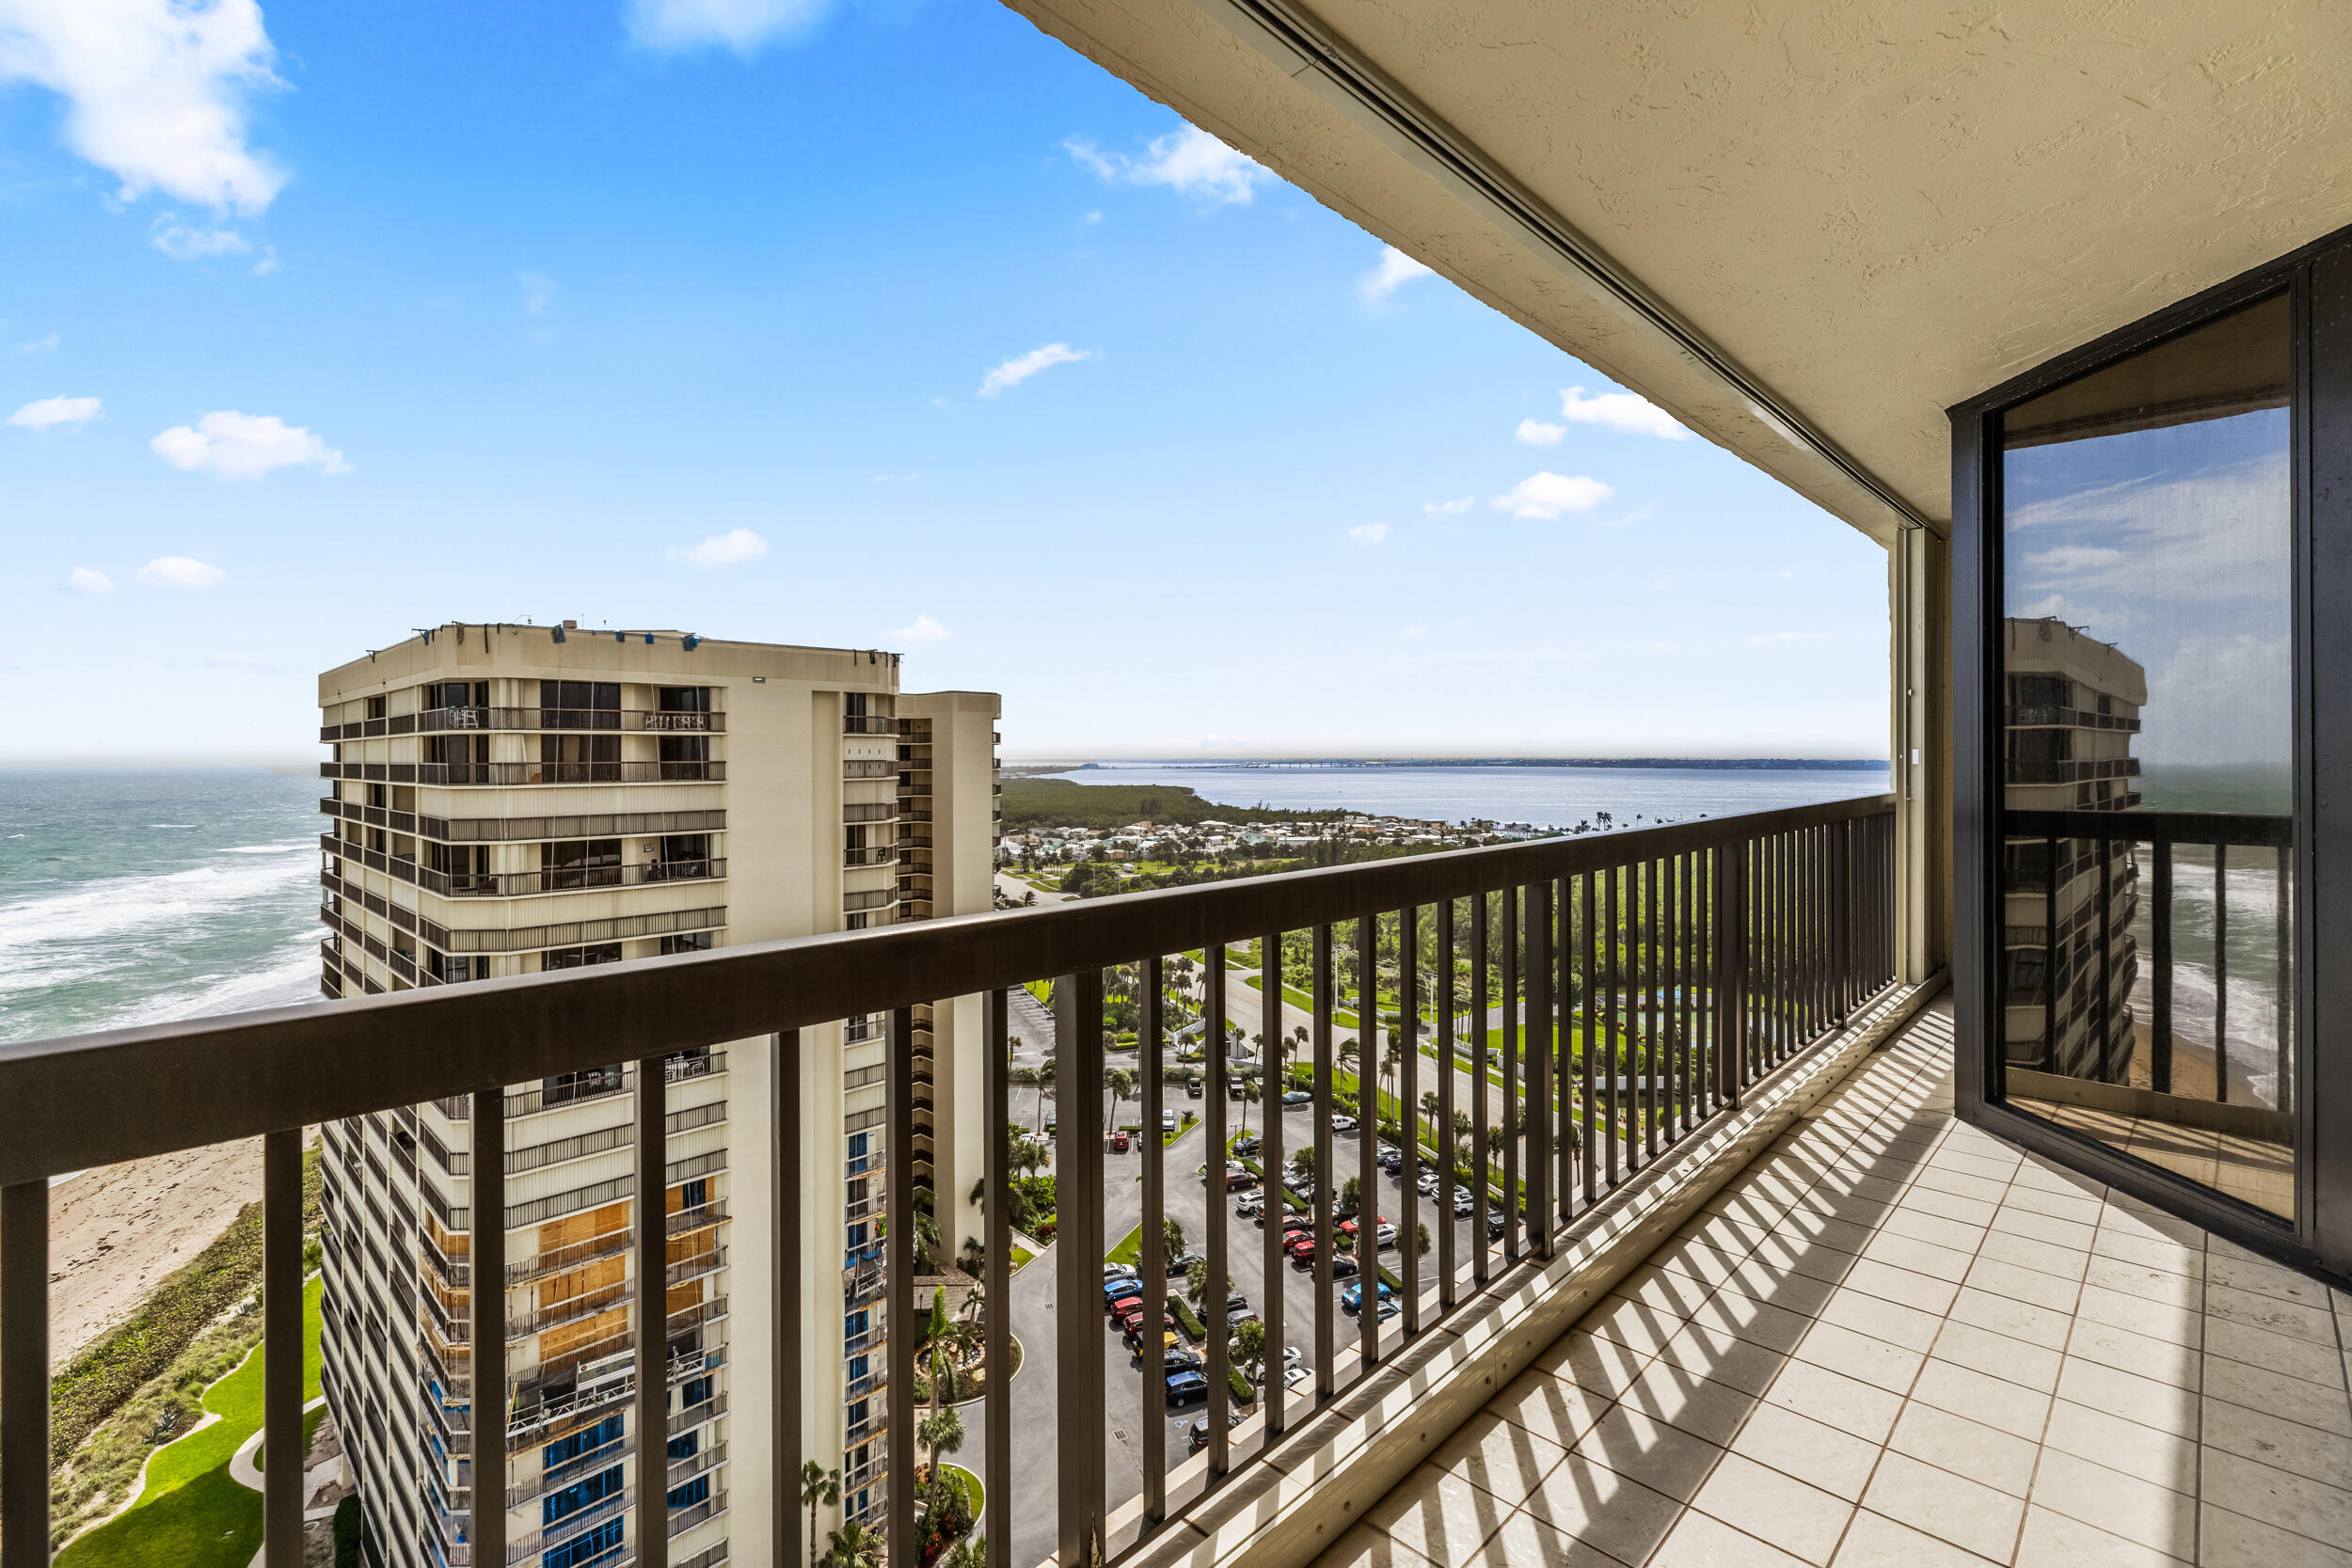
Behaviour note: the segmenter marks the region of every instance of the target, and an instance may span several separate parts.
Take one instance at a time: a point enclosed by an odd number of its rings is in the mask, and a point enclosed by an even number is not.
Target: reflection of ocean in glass
[[[2279,1105],[2278,919],[2277,873],[2271,852],[2243,847],[2233,850],[2228,874],[2227,1010],[2226,1046],[2231,1083],[2230,1101]],[[2174,861],[2172,1026],[2176,1039],[2210,1053],[2216,1040],[2215,881],[2211,848],[2182,848]],[[2144,973],[2129,1000],[2134,1020],[2145,1028],[2153,1023],[2153,988]],[[2132,929],[2142,955],[2153,951],[2153,913],[2144,898]]]

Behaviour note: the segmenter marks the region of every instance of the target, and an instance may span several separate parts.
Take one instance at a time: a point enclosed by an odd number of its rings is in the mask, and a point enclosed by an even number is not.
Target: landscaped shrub
[[[360,1506],[356,1496],[346,1496],[337,1504],[331,1526],[335,1568],[358,1568],[360,1561],[362,1518]]]

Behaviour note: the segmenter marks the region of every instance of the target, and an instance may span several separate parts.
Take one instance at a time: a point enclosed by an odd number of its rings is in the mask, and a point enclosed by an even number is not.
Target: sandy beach
[[[163,1277],[188,1261],[228,1227],[243,1205],[262,1196],[262,1142],[257,1138],[82,1172],[53,1189],[51,1206],[51,1362],[54,1372],[101,1333],[125,1319]]]

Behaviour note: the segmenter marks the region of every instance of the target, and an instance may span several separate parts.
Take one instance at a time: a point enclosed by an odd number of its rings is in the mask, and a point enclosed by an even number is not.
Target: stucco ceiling
[[[2340,0],[2187,0],[1955,7],[1890,0],[1570,4],[1558,0],[1008,0],[1040,25],[1485,300],[1872,534],[1949,517],[1947,407],[2067,349],[2352,222],[2352,7]]]

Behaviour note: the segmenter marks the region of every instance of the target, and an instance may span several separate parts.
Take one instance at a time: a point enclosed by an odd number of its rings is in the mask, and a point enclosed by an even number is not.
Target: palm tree
[[[1438,1126],[1441,1104],[1440,1098],[1437,1091],[1424,1091],[1420,1103],[1420,1108],[1427,1124],[1433,1131]]]
[[[937,1510],[944,1490],[943,1457],[958,1452],[964,1442],[964,1431],[956,1410],[952,1406],[938,1409],[918,1423],[916,1433],[918,1440],[930,1456],[930,1490],[933,1511]]]
[[[827,1553],[824,1561],[828,1568],[883,1568],[883,1540],[881,1532],[855,1520],[845,1523],[841,1528],[829,1533]]]
[[[1108,1069],[1104,1074],[1104,1085],[1109,1093],[1111,1101],[1110,1118],[1112,1125],[1116,1125],[1119,1108],[1125,1099],[1133,1097],[1137,1091],[1137,1072],[1134,1069],[1121,1067]]]
[[[1244,1108],[1241,1118],[1240,1132],[1248,1132],[1248,1106],[1261,1101],[1263,1094],[1259,1079],[1245,1079],[1240,1085],[1240,1098]]]
[[[808,1513],[807,1549],[810,1568],[815,1568],[817,1545],[816,1526],[817,1511],[820,1504],[829,1507],[836,1505],[840,1498],[840,1471],[835,1469],[828,1471],[814,1459],[804,1462],[801,1479],[801,1498]]]

